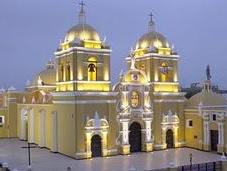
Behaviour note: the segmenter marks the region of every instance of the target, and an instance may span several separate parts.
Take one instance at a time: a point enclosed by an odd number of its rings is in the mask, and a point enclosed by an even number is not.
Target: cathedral
[[[84,5],[82,3],[78,19],[78,23],[69,30],[57,48],[54,59],[48,62],[45,69],[35,75],[32,81],[28,81],[24,91],[18,91],[13,87],[0,90],[0,138],[16,138],[36,144],[41,148],[46,148],[53,152],[60,153],[78,159],[84,159],[116,155],[126,155],[136,152],[149,152],[171,148],[187,147],[207,151],[214,151],[220,153],[227,152],[227,120],[226,116],[227,108],[227,103],[226,99],[212,90],[209,68],[207,70],[207,78],[204,82],[202,91],[188,99],[184,97],[186,93],[181,91],[179,80],[178,67],[179,55],[171,45],[167,38],[156,30],[152,14],[148,26],[148,30],[137,40],[135,45],[126,58],[127,68],[126,72],[121,72],[117,83],[112,84],[110,71],[111,53],[111,47],[100,36],[96,29],[87,23]]]

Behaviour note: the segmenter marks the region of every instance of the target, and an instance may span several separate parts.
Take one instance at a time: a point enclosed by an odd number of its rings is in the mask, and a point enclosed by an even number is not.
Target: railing
[[[222,162],[220,161],[216,162],[211,162],[207,163],[197,164],[182,166],[178,167],[178,171],[221,171],[222,169]]]
[[[175,171],[222,171],[222,162],[220,161],[216,161],[218,162],[211,162],[198,164],[188,165],[180,166],[175,168],[175,167],[170,169],[170,168],[161,169],[157,169],[145,170],[148,171],[170,171],[168,170]],[[136,169],[135,171],[137,171]]]
[[[1,163],[0,161],[0,171],[12,171],[8,168],[8,164],[6,163]]]

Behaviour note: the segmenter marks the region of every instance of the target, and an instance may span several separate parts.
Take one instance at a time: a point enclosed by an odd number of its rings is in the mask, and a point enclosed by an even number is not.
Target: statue
[[[210,67],[211,66],[207,65],[206,72],[207,80],[210,81],[211,79]]]
[[[135,69],[135,58],[131,53],[131,68],[132,70]]]

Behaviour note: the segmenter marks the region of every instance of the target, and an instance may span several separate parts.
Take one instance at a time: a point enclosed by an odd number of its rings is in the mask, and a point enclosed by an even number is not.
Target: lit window
[[[216,119],[216,114],[213,114],[212,117],[213,121],[216,121],[217,117]]]
[[[189,127],[193,127],[193,121],[191,119],[189,122]]]
[[[165,63],[162,63],[160,68],[161,74],[161,80],[162,82],[166,82],[168,78],[167,75],[168,77],[168,64],[164,62]]]
[[[5,120],[4,121],[4,116],[0,116],[0,126],[2,126],[4,124]]]
[[[64,71],[64,67],[61,63],[59,66],[59,81],[63,81]]]
[[[186,123],[186,127],[189,128],[193,128],[193,120],[192,119],[188,119]]]
[[[71,76],[71,68],[69,62],[66,67],[66,81],[69,81]]]
[[[91,57],[90,59],[89,57],[88,64],[88,81],[96,81],[97,79],[97,59],[93,57]]]

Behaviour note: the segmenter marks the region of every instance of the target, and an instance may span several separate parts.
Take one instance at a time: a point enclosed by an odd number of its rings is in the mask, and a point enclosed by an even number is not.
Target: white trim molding
[[[73,91],[71,92],[52,92],[51,95],[55,97],[67,97],[82,96],[93,96],[97,97],[108,96],[115,96],[119,93],[117,92],[85,92]]]
[[[65,101],[58,101],[56,100],[52,102],[55,104],[112,104],[116,103],[116,100],[79,100]]]

